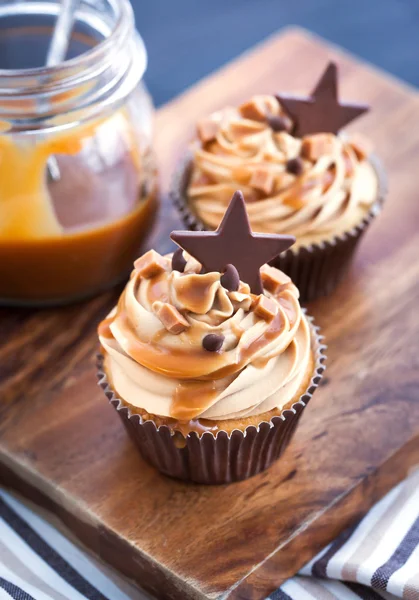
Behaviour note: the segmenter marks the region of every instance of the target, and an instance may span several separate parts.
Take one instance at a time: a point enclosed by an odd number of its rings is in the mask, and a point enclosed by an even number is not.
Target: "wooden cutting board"
[[[97,347],[95,327],[117,297],[114,291],[81,305],[53,310],[1,310],[0,352],[0,480],[54,511],[89,548],[161,599],[263,599],[339,533],[358,519],[419,460],[419,259],[419,194],[417,180],[419,165],[419,98],[416,91],[300,30],[290,29],[273,37],[159,110],[157,117],[157,151],[161,166],[163,191],[167,190],[171,171],[193,133],[195,119],[229,102],[235,103],[256,92],[309,90],[330,57],[338,60],[342,73],[341,98],[370,102],[375,109],[355,126],[370,136],[389,171],[391,193],[383,213],[365,237],[351,272],[334,295],[309,306],[328,341],[328,368],[322,387],[317,391],[286,454],[272,469],[248,481],[218,488],[189,485],[163,477],[146,464],[136,452],[119,419],[96,384],[94,358]],[[167,233],[179,223],[165,199],[153,243],[160,252],[168,248]]]

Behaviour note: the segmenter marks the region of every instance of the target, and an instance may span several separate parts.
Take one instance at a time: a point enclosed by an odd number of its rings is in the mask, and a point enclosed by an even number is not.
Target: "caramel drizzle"
[[[203,413],[211,404],[220,391],[217,388],[215,379],[206,382],[198,381],[180,382],[176,387],[173,395],[171,407],[170,416],[182,422],[187,422],[194,419],[198,415]]]
[[[182,433],[185,438],[192,430],[200,434],[207,432],[215,433],[219,429],[218,425],[208,420],[200,419],[192,419],[189,421],[175,421],[174,428]]]
[[[82,150],[84,141],[95,136],[98,129],[104,122],[122,115],[122,122],[128,135],[128,149],[138,170],[141,165],[140,154],[131,129],[128,112],[124,107],[113,116],[98,118],[65,131],[49,135],[44,139],[37,139],[35,144],[25,143],[19,134],[14,134],[6,121],[0,121],[0,235],[3,240],[26,240],[63,237],[66,233],[57,219],[46,182],[46,166],[48,158],[53,154],[76,155]],[[50,121],[51,126],[66,122],[66,115],[59,115]],[[80,121],[87,116],[79,111]]]
[[[156,301],[167,302],[169,301],[169,288],[167,278],[167,273],[161,273],[161,274],[153,278],[149,281],[147,292],[147,300],[150,306]]]
[[[281,197],[283,203],[295,210],[299,210],[304,207],[307,203],[306,195],[317,187],[322,180],[322,176],[314,176],[311,174],[298,180],[289,190],[284,192]]]
[[[110,340],[114,339],[114,337],[109,326],[113,323],[114,319],[113,317],[107,317],[99,324],[98,329],[98,333],[99,337],[101,337],[105,339]]]
[[[225,390],[257,353],[275,339],[281,335],[288,321],[291,330],[296,322],[296,300],[291,292],[285,291],[278,300],[281,308],[263,333],[240,350],[238,358],[234,363],[225,365],[223,353],[210,353],[203,349],[195,350],[200,345],[194,344],[195,351],[192,355],[189,349],[180,349],[166,348],[163,342],[166,332],[158,332],[151,342],[142,342],[136,335],[125,307],[126,289],[119,299],[115,315],[104,320],[99,326],[99,335],[106,339],[115,339],[109,326],[116,321],[125,341],[124,347],[128,355],[139,364],[162,375],[180,380],[174,391],[171,408],[171,417],[182,423],[187,423],[206,411],[213,403],[216,397]],[[169,291],[163,282],[167,279],[167,272],[155,277],[153,283],[149,283],[147,298],[150,302],[159,299]],[[255,366],[260,368],[266,365],[273,356],[256,358],[253,362]],[[190,331],[187,336],[193,335]]]
[[[218,278],[212,272],[204,275],[193,274],[189,274],[173,283],[175,287],[178,301],[185,306],[187,306],[190,311],[198,314],[202,314],[206,312],[208,301],[211,303],[210,292]],[[182,285],[182,281],[186,284],[186,280],[190,285]]]

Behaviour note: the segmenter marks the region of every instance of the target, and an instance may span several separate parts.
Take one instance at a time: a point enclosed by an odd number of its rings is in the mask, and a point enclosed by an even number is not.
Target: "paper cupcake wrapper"
[[[192,432],[185,437],[185,446],[179,447],[167,425],[157,427],[152,420],[145,421],[141,416],[123,404],[111,387],[103,368],[103,356],[98,354],[98,381],[108,399],[119,415],[131,438],[147,461],[161,472],[172,477],[203,484],[223,484],[246,479],[266,469],[281,456],[288,444],[295,430],[303,410],[310,400],[322,377],[326,357],[324,353],[325,348],[318,330],[313,324],[312,318],[309,316],[315,357],[315,369],[307,390],[291,408],[274,417],[268,422],[264,421],[257,426],[248,426],[244,431],[236,430],[230,433],[221,430],[216,433],[206,432],[199,434]]]
[[[292,248],[272,261],[271,264],[286,273],[292,280],[299,290],[301,302],[308,302],[331,293],[343,278],[351,262],[358,244],[364,233],[373,220],[380,212],[387,193],[387,180],[383,166],[376,156],[372,155],[369,160],[377,175],[378,185],[377,198],[367,215],[357,226],[345,233],[320,243],[315,243],[295,250]],[[186,195],[187,188],[191,173],[192,161],[190,152],[178,168],[173,178],[170,195],[173,202],[177,208],[186,227],[190,230],[205,230],[206,226],[190,208]]]

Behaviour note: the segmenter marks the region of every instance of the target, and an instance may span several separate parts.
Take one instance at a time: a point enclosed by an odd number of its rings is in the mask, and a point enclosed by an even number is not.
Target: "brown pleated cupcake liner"
[[[368,227],[381,210],[387,193],[387,180],[383,166],[376,156],[372,155],[369,160],[374,169],[377,176],[378,186],[377,198],[365,218],[356,226],[347,232],[325,241],[301,247],[295,250],[291,248],[271,262],[271,264],[286,273],[292,280],[299,290],[301,302],[308,302],[331,293],[343,278],[351,262],[358,244]],[[192,154],[188,153],[173,177],[170,195],[173,202],[177,208],[186,227],[190,230],[203,230],[207,228],[203,222],[190,208],[186,193],[192,171]]]
[[[235,430],[230,433],[221,430],[216,433],[206,432],[199,434],[193,431],[186,436],[184,445],[180,447],[168,426],[164,425],[157,427],[152,420],[146,420],[125,405],[110,386],[103,368],[104,357],[99,354],[97,363],[99,384],[110,402],[115,408],[131,438],[147,461],[161,472],[171,477],[203,484],[223,484],[243,480],[259,473],[267,468],[282,455],[296,428],[304,408],[309,402],[322,377],[325,367],[325,349],[318,328],[314,326],[312,318],[308,317],[310,324],[315,360],[314,372],[307,390],[291,407],[269,421],[262,422],[257,426],[249,426],[244,430]]]

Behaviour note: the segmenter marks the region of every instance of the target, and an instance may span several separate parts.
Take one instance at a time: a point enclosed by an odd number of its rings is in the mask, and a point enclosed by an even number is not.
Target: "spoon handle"
[[[47,67],[55,66],[65,60],[71,37],[75,16],[80,0],[62,0],[61,5],[61,9],[57,19],[52,38],[48,51],[46,62]],[[54,156],[50,156],[47,163],[48,177],[54,181],[60,180],[60,172],[57,160]]]
[[[61,7],[54,30],[52,39],[49,48],[46,61],[46,66],[50,67],[56,65],[65,59],[70,41],[76,12],[80,0],[62,0]]]

